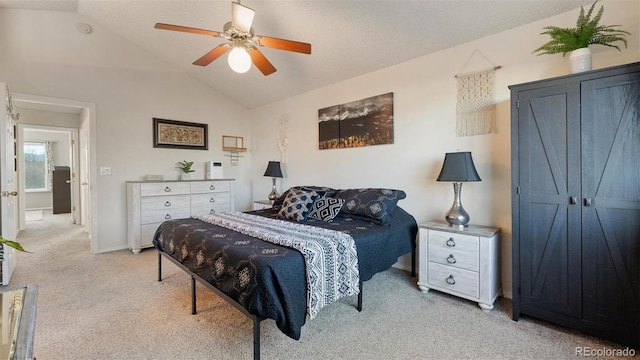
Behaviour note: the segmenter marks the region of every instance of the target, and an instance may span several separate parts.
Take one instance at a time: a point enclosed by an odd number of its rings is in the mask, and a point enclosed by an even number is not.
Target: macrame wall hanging
[[[456,137],[486,134],[495,131],[495,102],[493,97],[494,89],[494,72],[502,66],[492,65],[490,68],[456,75],[458,96],[457,100],[456,123]],[[475,54],[479,54],[491,63],[484,55],[477,50],[474,51],[465,64],[466,66]]]

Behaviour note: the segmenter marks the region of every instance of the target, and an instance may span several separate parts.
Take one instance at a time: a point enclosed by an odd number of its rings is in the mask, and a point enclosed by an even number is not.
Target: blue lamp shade
[[[436,181],[449,181],[454,183],[454,201],[452,206],[449,211],[445,216],[445,220],[449,223],[450,226],[462,229],[467,227],[470,219],[469,215],[464,209],[461,202],[461,198],[462,182],[481,181],[473,162],[472,156],[470,152],[457,152],[453,153],[446,153],[443,166],[439,175]]]
[[[474,165],[471,152],[457,152],[453,153],[446,153],[444,163],[440,173],[436,181],[466,182],[481,181]]]

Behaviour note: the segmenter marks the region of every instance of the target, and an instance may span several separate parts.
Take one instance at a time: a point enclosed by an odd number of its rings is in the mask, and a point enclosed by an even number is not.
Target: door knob
[[[69,184],[72,182],[69,180],[64,181],[68,184]]]
[[[2,197],[17,196],[18,194],[18,192],[16,191],[3,191],[2,193]]]

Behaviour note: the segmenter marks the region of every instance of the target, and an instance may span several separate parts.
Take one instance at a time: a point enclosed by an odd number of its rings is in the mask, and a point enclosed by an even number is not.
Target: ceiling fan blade
[[[206,66],[224,54],[229,50],[229,44],[221,44],[194,62],[193,61],[193,65]]]
[[[257,37],[259,45],[270,48],[301,53],[307,54],[311,54],[311,44],[288,40],[265,36],[259,35]]]
[[[160,23],[156,23],[154,28],[159,29],[175,31],[191,33],[211,36],[216,37],[221,37],[224,35],[219,32],[211,30],[207,30],[189,27]]]
[[[236,29],[240,31],[249,33],[251,31],[251,27],[255,12],[254,10],[243,5],[237,2],[232,2],[232,26]]]
[[[276,69],[260,51],[256,48],[252,48],[247,50],[251,58],[253,63],[263,74],[263,75],[267,76],[277,71]]]

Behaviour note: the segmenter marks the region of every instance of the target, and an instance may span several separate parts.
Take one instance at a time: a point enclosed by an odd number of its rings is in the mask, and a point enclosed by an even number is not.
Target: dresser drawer
[[[448,292],[455,292],[464,295],[470,296],[475,298],[479,297],[479,273],[456,268],[451,266],[443,265],[437,263],[429,262],[428,267],[428,285],[445,290]]]
[[[149,247],[153,246],[153,235],[154,237],[156,231],[161,224],[161,221],[160,223],[156,223],[141,225],[141,244],[139,244],[143,247]]]
[[[175,195],[190,194],[190,183],[172,182],[167,182],[165,183],[144,183],[140,185],[140,196],[143,197],[149,196],[170,195]]]
[[[141,224],[146,224],[161,223],[167,220],[176,219],[189,218],[191,213],[189,208],[170,209],[166,209],[152,210],[143,211],[141,217]]]
[[[224,208],[229,207],[230,202],[230,198],[228,193],[211,193],[207,194],[197,194],[191,196],[191,208],[200,207],[216,206],[218,205]]]
[[[147,197],[141,199],[141,211],[143,214],[147,211],[152,210],[156,210],[173,209],[184,208],[188,209],[190,206],[190,195],[180,195],[178,196],[165,196]]]
[[[220,192],[226,192],[230,191],[231,186],[229,181],[200,181],[196,182],[191,182],[191,193],[199,193]]]

